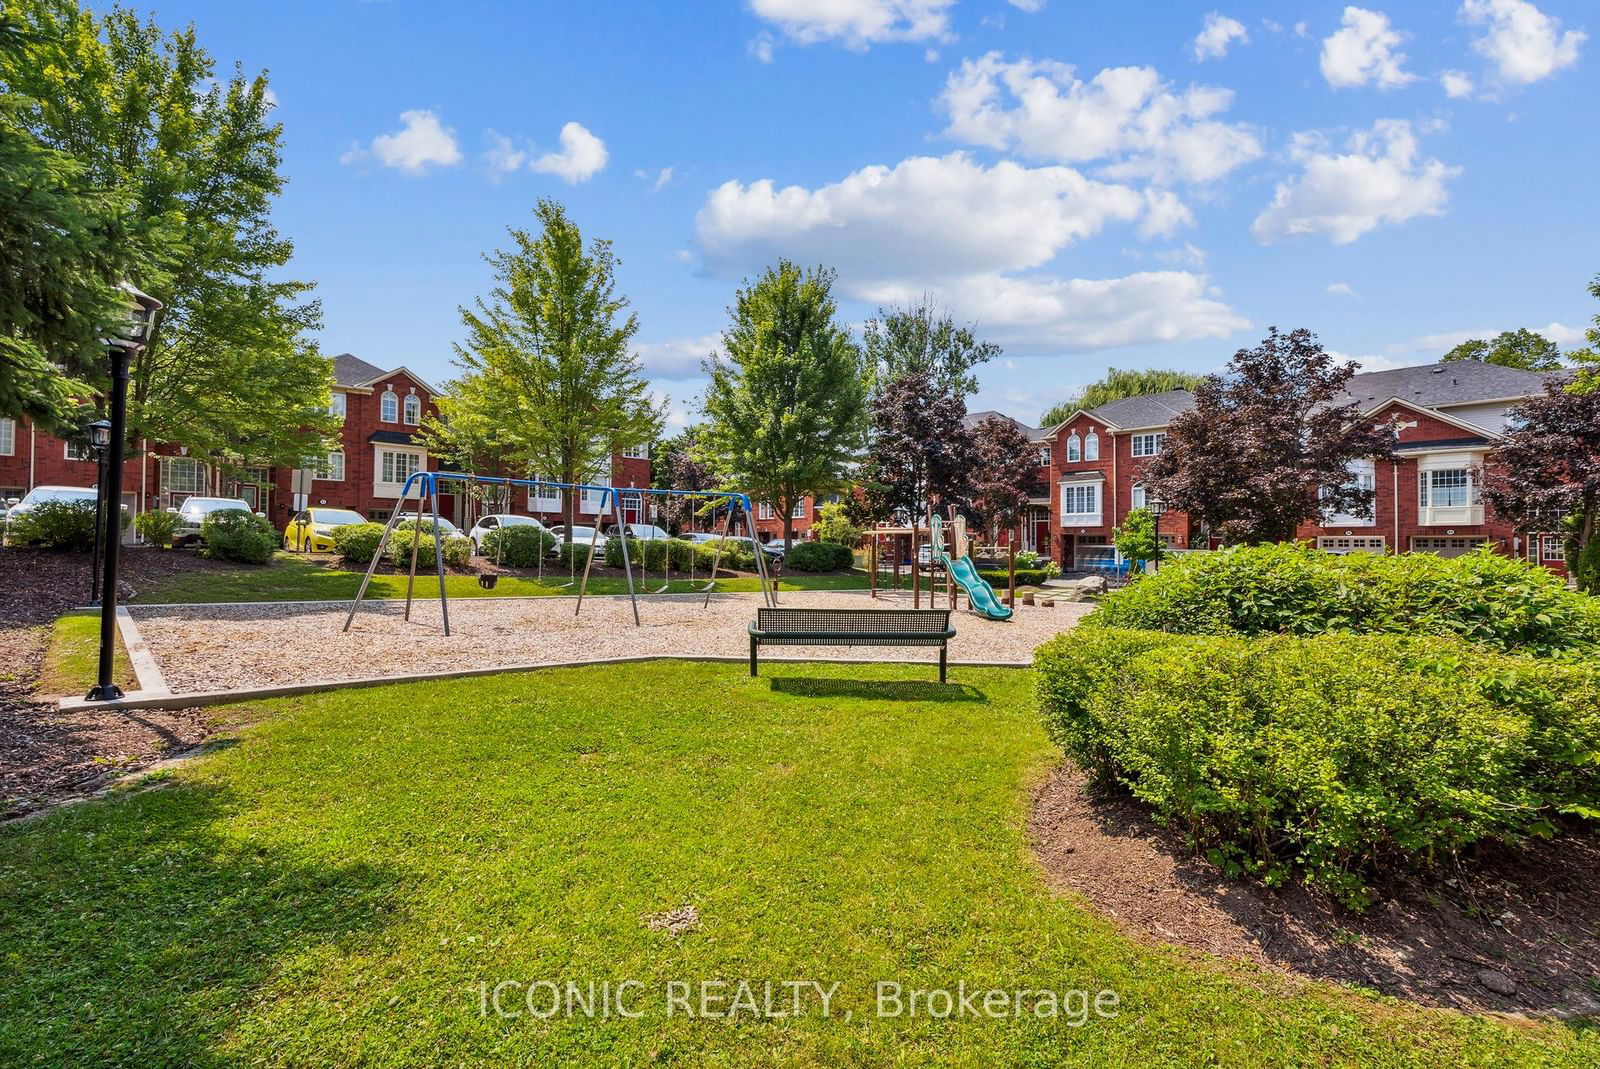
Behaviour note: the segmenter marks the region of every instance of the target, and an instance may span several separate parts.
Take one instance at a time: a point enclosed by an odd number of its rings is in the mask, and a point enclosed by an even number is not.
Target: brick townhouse
[[[338,449],[319,459],[306,503],[352,508],[376,520],[388,519],[407,475],[419,470],[440,470],[417,435],[423,418],[437,411],[433,400],[439,393],[416,373],[402,366],[386,370],[347,353],[335,357],[331,409],[343,419]],[[298,505],[293,495],[294,469],[283,466],[259,466],[233,473],[206,457],[191,456],[181,448],[146,442],[125,462],[124,503],[131,513],[175,506],[193,495],[241,497],[282,529]],[[0,418],[0,500],[22,496],[38,485],[95,486],[99,469],[86,445],[40,431],[26,419]],[[609,471],[591,482],[622,487],[650,485],[648,450],[640,449],[612,456]],[[538,495],[520,487],[512,497],[512,510],[559,523],[562,505],[560,494]],[[441,513],[452,520],[466,515],[460,493],[441,494]],[[583,494],[579,502],[579,518],[595,516],[599,494]],[[642,518],[638,496],[624,500],[628,522]]]
[[[1332,515],[1301,527],[1297,536],[1331,552],[1425,551],[1457,556],[1488,540],[1506,552],[1564,570],[1558,538],[1519,532],[1482,503],[1479,483],[1504,433],[1510,408],[1543,392],[1545,375],[1464,360],[1355,375],[1339,403],[1356,402],[1364,419],[1396,429],[1396,459],[1357,463],[1354,474],[1375,494],[1372,518]],[[1192,394],[1179,390],[1119,400],[1089,411],[1076,412],[1055,427],[1039,432],[1034,443],[1049,460],[1048,510],[1040,503],[1020,534],[1026,547],[1046,551],[1065,568],[1099,566],[1115,559],[1112,534],[1129,511],[1145,505],[1157,510],[1161,538],[1174,548],[1205,548],[1204,535],[1184,515],[1148,498],[1139,477],[1144,464],[1164,447],[1168,424],[1193,405]]]

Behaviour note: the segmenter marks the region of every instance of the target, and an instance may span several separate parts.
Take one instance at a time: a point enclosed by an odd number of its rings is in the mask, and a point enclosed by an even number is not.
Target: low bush
[[[695,544],[679,539],[655,539],[629,545],[631,552],[637,544],[639,556],[634,563],[638,566],[641,561],[645,570],[652,572],[664,572],[669,564],[672,571],[687,573],[696,562]]]
[[[481,554],[485,558],[508,567],[521,568],[530,568],[538,566],[542,559],[547,557],[557,541],[555,535],[545,529],[528,524],[497,527],[489,531],[482,539]]]
[[[472,541],[464,535],[452,535],[445,538],[442,547],[442,556],[446,566],[459,569],[464,569],[470,566],[472,554]]]
[[[621,568],[624,562],[622,541],[618,536],[609,536],[604,539],[602,551],[605,564],[614,568]],[[636,565],[640,558],[640,540],[630,537],[627,541],[627,548],[628,559]]]
[[[202,553],[206,558],[260,565],[270,561],[281,543],[281,536],[265,518],[241,509],[225,509],[208,513],[200,526],[200,535],[204,543]]]
[[[1600,642],[1600,602],[1566,589],[1562,580],[1544,568],[1484,550],[1451,559],[1424,553],[1393,555],[1355,554],[1336,556],[1293,545],[1267,545],[1188,555],[1163,565],[1158,573],[1110,594],[1085,622],[1093,626],[1142,628],[1182,634],[1299,635],[1362,633],[1453,635],[1505,651],[1524,652],[1535,656],[1590,655]]]
[[[390,537],[385,554],[390,563],[397,568],[409,571],[414,539],[418,569],[431,571],[435,566],[435,537],[425,529],[415,534],[415,528],[403,532],[397,529]],[[462,535],[446,536],[440,549],[445,566],[455,568],[465,568],[469,566],[471,557],[471,541]]]
[[[1055,578],[1058,573],[1050,569],[1042,568],[1023,568],[1019,566],[1016,570],[1015,577],[1018,586],[1028,585],[1037,586],[1041,585],[1048,579]],[[983,569],[978,574],[998,590],[1008,587],[1008,570]]]
[[[93,549],[95,538],[96,507],[94,501],[42,501],[9,520],[4,531],[6,543],[19,546],[37,546],[46,549],[87,552]],[[123,513],[123,528],[127,526],[130,517]]]
[[[796,571],[819,572],[849,568],[853,563],[853,555],[849,547],[833,543],[805,541],[795,543],[785,556],[785,567]]]
[[[729,539],[717,539],[696,544],[697,566],[709,574],[714,565],[720,570],[751,572],[756,571],[757,565],[753,550],[748,543]],[[721,549],[720,560],[718,556],[719,545]]]
[[[1121,784],[1185,834],[1225,871],[1250,873],[1273,885],[1298,876],[1358,908],[1370,901],[1369,877],[1381,869],[1424,869],[1474,841],[1554,834],[1567,821],[1600,818],[1600,668],[1508,655],[1449,638],[1339,635],[1261,638],[1186,636],[1105,627],[1076,630],[1036,650],[1037,686],[1045,727],[1066,752],[1100,779]]]
[[[386,528],[383,524],[369,522],[333,528],[332,538],[335,551],[345,564],[364,568],[369,565]]]
[[[573,572],[582,570],[587,563],[591,552],[590,542],[581,540],[575,543],[564,543],[559,547],[556,560],[559,566]]]
[[[179,519],[177,514],[159,508],[142,511],[134,520],[135,531],[150,545],[164,548],[170,547]]]

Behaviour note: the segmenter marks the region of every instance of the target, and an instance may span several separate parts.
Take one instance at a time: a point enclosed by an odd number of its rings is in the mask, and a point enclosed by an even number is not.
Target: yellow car
[[[314,507],[300,511],[288,524],[284,533],[284,544],[288,550],[298,552],[331,552],[334,548],[333,534],[336,528],[369,522],[361,514],[349,509],[325,507]]]

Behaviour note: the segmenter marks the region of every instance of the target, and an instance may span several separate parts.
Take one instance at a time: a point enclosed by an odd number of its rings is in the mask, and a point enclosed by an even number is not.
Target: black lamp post
[[[95,533],[93,547],[93,559],[91,571],[91,589],[90,604],[97,604],[99,600],[99,584],[106,486],[105,464],[107,451],[111,437],[111,423],[103,419],[90,424],[88,428],[90,446],[96,457],[98,493],[96,499]]]
[[[104,485],[103,536],[105,546],[101,588],[101,624],[97,683],[85,697],[91,701],[109,701],[123,698],[123,692],[113,681],[113,656],[116,638],[116,614],[123,465],[126,434],[126,399],[130,361],[133,355],[147,343],[156,313],[163,307],[162,303],[124,282],[121,288],[128,301],[128,316],[115,336],[106,339],[111,364],[110,417]]]

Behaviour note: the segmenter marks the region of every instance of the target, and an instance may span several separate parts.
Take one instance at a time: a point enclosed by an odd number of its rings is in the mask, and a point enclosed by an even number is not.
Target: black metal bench
[[[957,633],[950,625],[950,609],[930,609],[758,608],[757,620],[749,625],[750,645],[750,675],[757,676],[758,648],[763,645],[920,646],[939,646],[939,677],[941,684],[947,680],[947,642]]]

